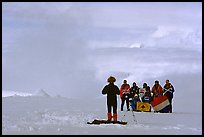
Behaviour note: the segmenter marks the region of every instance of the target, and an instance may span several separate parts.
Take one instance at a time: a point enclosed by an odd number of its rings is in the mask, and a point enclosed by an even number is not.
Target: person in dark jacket
[[[168,99],[170,104],[169,107],[169,113],[172,113],[172,101],[173,97],[174,89],[173,85],[168,81],[170,80],[166,80],[166,83],[163,88],[164,89],[163,93],[164,92],[163,94],[166,96],[167,96]]]
[[[134,98],[134,96],[135,94],[139,94],[139,88],[136,83],[137,82],[133,82],[133,85],[130,89],[130,97],[133,98]]]
[[[147,103],[149,103],[149,105],[152,100],[152,98],[150,88],[148,85],[146,88],[146,91],[143,97],[142,98],[142,102]],[[151,111],[151,105],[149,111],[150,113]]]
[[[115,96],[120,94],[120,92],[119,88],[115,85],[114,84],[115,80],[116,81],[115,77],[111,76],[107,79],[107,83],[108,82],[110,83],[104,87],[102,91],[102,92],[103,95],[107,94],[107,101],[108,115],[107,113],[108,117],[108,121],[111,121],[112,117],[111,110],[112,107],[113,109],[113,120],[116,121],[117,121],[117,96]]]
[[[150,88],[151,87],[147,86],[146,91],[143,97],[142,98],[142,102],[149,103],[153,100],[152,99]]]
[[[138,94],[141,101],[142,101],[142,99],[146,91],[148,86],[147,83],[143,83],[143,87],[141,88],[139,88],[139,93]]]
[[[147,83],[143,83],[143,87],[146,91],[148,86]]]

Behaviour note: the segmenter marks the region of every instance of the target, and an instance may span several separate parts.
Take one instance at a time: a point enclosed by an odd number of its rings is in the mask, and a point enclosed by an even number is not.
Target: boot
[[[108,115],[108,121],[111,121],[112,117],[111,113],[106,114]]]
[[[114,112],[113,117],[114,122],[117,122],[117,113],[115,113]]]

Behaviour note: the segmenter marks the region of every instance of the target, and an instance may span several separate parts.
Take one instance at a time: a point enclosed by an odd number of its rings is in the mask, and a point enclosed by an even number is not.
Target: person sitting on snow
[[[141,102],[141,101],[138,94],[135,94],[131,102],[130,101],[133,112],[134,111],[136,111],[137,106],[137,102]]]

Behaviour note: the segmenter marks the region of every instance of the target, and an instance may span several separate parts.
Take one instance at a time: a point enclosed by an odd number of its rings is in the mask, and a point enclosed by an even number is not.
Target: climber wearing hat
[[[116,121],[117,121],[117,96],[115,96],[120,94],[120,92],[119,88],[115,85],[114,84],[115,80],[116,81],[115,77],[111,76],[107,79],[107,81],[109,84],[104,87],[102,91],[103,96],[104,95],[107,94],[107,101],[108,115],[107,113],[108,117],[108,121],[111,121],[112,116],[111,112],[111,108],[113,108],[113,120]]]

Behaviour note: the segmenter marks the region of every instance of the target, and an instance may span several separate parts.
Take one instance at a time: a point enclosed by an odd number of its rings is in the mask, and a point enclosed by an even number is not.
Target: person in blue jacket
[[[141,102],[141,101],[138,94],[136,93],[132,99],[130,103],[131,103],[131,106],[133,111],[138,111],[136,110],[137,106],[137,102]]]

